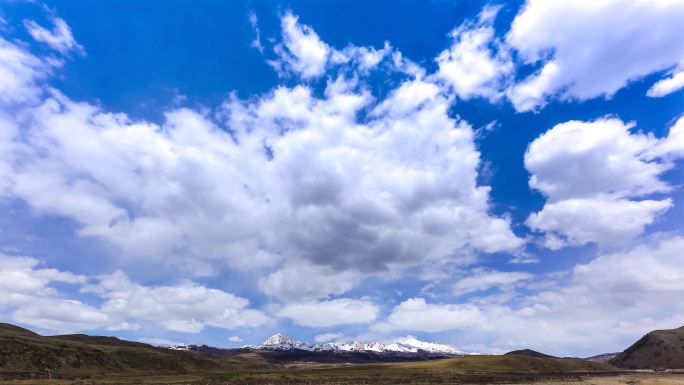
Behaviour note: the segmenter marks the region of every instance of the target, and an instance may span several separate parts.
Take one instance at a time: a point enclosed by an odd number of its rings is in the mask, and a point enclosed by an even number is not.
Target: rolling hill
[[[651,331],[610,361],[613,365],[623,368],[630,369],[684,369],[684,326],[676,329],[662,330]]]
[[[517,350],[506,353],[503,355],[511,355],[524,356],[540,358],[558,358],[556,357],[539,352],[529,349],[523,349],[521,350]]]
[[[223,355],[211,355],[194,352],[176,351],[135,342],[126,341],[113,337],[97,337],[82,335],[43,336],[13,325],[0,323],[0,378],[68,378],[85,377],[107,373],[184,373],[234,367],[269,367],[268,363],[260,356],[253,354]]]

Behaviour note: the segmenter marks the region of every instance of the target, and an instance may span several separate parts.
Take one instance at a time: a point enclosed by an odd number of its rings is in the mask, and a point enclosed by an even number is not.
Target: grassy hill
[[[684,326],[676,329],[652,331],[644,336],[623,352],[615,357],[610,362],[619,367],[629,369],[684,369]]]
[[[421,362],[390,364],[402,368],[425,369],[438,369],[468,373],[561,373],[614,371],[615,368],[607,364],[578,359],[535,357],[523,355],[510,354],[512,355],[491,355],[469,356],[458,358]]]
[[[503,355],[513,355],[524,356],[542,358],[558,358],[556,357],[539,352],[529,349],[523,349],[521,350],[517,350],[506,353]]]
[[[110,373],[183,373],[216,370],[234,367],[247,368],[267,368],[271,365],[258,355],[248,354],[229,356],[216,356],[192,352],[177,351],[154,347],[147,344],[125,341],[112,337],[94,337],[83,335],[41,336],[28,330],[7,324],[0,324],[0,378],[66,378],[85,377]]]

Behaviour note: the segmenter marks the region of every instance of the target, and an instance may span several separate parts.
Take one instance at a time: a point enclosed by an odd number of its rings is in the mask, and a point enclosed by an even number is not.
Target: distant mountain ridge
[[[348,342],[333,342],[322,344],[312,344],[296,341],[292,338],[278,333],[268,338],[260,345],[248,345],[244,347],[249,349],[272,350],[284,351],[297,350],[316,352],[363,352],[386,353],[410,353],[417,354],[421,352],[446,355],[451,356],[463,356],[465,353],[447,345],[421,341],[413,337],[407,337],[399,340],[393,343],[385,344],[373,341],[364,343],[358,341]]]
[[[271,360],[283,362],[292,361],[299,361],[328,363],[339,362],[383,362],[427,360],[433,359],[461,357],[467,354],[447,345],[421,341],[414,337],[410,336],[398,340],[392,343],[369,342],[363,343],[358,341],[346,342],[333,342],[321,344],[312,344],[298,341],[282,334],[278,333],[265,340],[261,345],[247,345],[237,349],[214,348],[209,346],[185,345],[180,345],[169,348],[175,350],[182,350],[218,354],[234,354],[239,351],[246,352],[255,352]]]

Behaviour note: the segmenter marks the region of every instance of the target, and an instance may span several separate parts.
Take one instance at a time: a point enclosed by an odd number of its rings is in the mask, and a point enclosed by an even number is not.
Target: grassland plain
[[[279,370],[266,372],[247,372],[205,373],[170,375],[117,375],[101,376],[84,379],[32,379],[0,381],[0,385],[160,385],[269,385],[296,385],[300,384],[315,385],[360,385],[393,384],[399,385],[466,384],[480,385],[485,384],[581,385],[684,385],[684,373],[665,373],[661,372],[641,373],[565,373],[561,374],[537,373],[520,374],[516,373],[472,374],[468,375],[449,373],[427,373],[419,371],[387,371],[379,372],[369,371],[364,368],[342,368],[333,371],[313,369],[302,371]]]
[[[0,324],[0,384],[77,385],[109,384],[114,385],[238,385],[292,385],[297,384],[320,385],[476,384],[530,383],[543,384],[592,384],[597,385],[620,384],[640,385],[657,384],[684,384],[684,372],[651,373],[629,372],[606,363],[567,358],[563,359],[522,352],[517,354],[470,356],[438,360],[366,364],[291,362],[272,361],[256,352],[239,351],[234,354],[208,354],[159,348],[145,344],[106,337],[80,335],[42,336],[14,325]]]

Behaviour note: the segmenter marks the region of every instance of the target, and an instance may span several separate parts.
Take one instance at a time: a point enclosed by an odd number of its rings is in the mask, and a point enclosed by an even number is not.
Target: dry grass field
[[[464,378],[432,376],[424,376],[419,373],[412,375],[405,373],[400,376],[390,374],[382,375],[370,374],[366,376],[355,374],[327,376],[314,376],[303,373],[292,373],[274,372],[256,374],[244,373],[240,374],[188,375],[151,376],[139,375],[108,376],[96,378],[77,380],[37,380],[33,379],[0,381],[0,385],[131,385],[235,385],[239,384],[278,385],[295,384],[318,385],[371,385],[389,383],[398,385],[405,384],[415,385],[422,384],[426,385],[437,384],[524,384],[547,385],[684,385],[684,374],[662,373],[635,373],[611,375],[581,375],[574,379],[551,378],[547,375],[533,376],[525,379],[521,378],[515,379],[509,376],[481,378]]]

